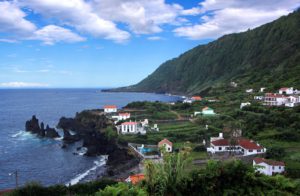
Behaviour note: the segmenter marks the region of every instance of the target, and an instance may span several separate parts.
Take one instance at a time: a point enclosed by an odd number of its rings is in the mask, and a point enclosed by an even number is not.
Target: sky
[[[227,34],[239,32],[254,28],[288,14],[299,8],[300,0],[178,0],[0,0],[0,88],[84,88],[117,87],[135,84],[153,72],[161,64],[200,44],[205,44]]]

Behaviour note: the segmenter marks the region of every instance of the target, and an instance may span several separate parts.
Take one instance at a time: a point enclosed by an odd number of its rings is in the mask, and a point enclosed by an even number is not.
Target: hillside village
[[[239,159],[248,164],[252,164],[256,171],[268,175],[274,175],[280,173],[285,175],[289,175],[286,170],[292,171],[300,169],[300,165],[292,163],[289,159],[287,164],[284,157],[280,157],[272,156],[272,152],[278,150],[274,145],[270,145],[259,137],[247,133],[247,128],[241,125],[239,120],[230,119],[228,124],[224,113],[228,113],[225,108],[233,105],[225,103],[222,97],[202,97],[198,95],[190,97],[181,96],[181,101],[175,103],[147,102],[133,102],[122,108],[112,105],[104,106],[103,110],[107,117],[113,120],[118,137],[126,141],[134,153],[143,160],[152,160],[162,162],[164,153],[176,153],[182,148],[188,147],[192,149],[191,153],[194,167],[200,167],[210,160],[218,160],[222,161],[235,159]],[[257,90],[251,89],[247,89],[243,92],[246,98],[248,95],[248,102],[241,102],[239,107],[237,107],[233,110],[242,112],[253,107],[261,107],[271,111],[273,107],[283,108],[281,107],[294,108],[300,104],[299,99],[300,91],[296,90],[292,87],[288,88],[280,88],[278,93],[269,93],[265,87]],[[127,178],[126,181],[130,181],[130,178],[137,179],[143,179],[143,162],[141,162],[139,172]],[[230,83],[231,88],[237,88],[238,83]],[[189,136],[184,135],[190,132]],[[226,107],[222,108],[222,104]]]

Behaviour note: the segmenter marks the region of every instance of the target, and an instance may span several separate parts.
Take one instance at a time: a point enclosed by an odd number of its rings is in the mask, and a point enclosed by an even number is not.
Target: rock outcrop
[[[108,155],[108,159],[107,164],[113,167],[118,165],[123,164],[129,161],[136,160],[135,162],[138,162],[138,159],[130,153],[128,148],[127,143],[119,143],[117,138],[106,137],[106,130],[108,126],[113,126],[113,122],[108,119],[104,114],[100,114],[93,110],[89,110],[76,114],[75,118],[68,118],[62,117],[56,127],[64,130],[64,141],[69,143],[73,143],[79,139],[83,141],[82,146],[86,148],[87,150],[85,154],[87,156]],[[71,135],[69,131],[76,133],[73,135]]]
[[[39,120],[35,117],[37,116],[33,115],[31,120],[26,121],[25,128],[25,130],[34,134],[36,134],[41,137],[54,138],[56,138],[60,137],[60,136],[57,131],[53,128],[50,128],[48,124],[46,127],[46,130],[43,121],[39,126]]]

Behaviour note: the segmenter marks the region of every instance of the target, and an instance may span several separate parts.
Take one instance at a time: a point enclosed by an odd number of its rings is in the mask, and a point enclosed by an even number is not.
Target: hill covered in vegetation
[[[253,88],[263,86],[271,89],[275,89],[279,86],[289,86],[300,87],[299,75],[300,71],[300,10],[290,14],[272,22],[252,30],[241,33],[226,35],[208,44],[198,46],[186,52],[178,57],[164,63],[153,73],[137,84],[127,87],[116,89],[118,91],[139,91],[160,93],[199,94],[202,92],[207,92],[212,88],[217,88],[232,81],[236,81],[239,85]]]

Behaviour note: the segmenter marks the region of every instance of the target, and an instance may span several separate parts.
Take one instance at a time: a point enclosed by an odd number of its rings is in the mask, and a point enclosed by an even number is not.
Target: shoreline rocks
[[[26,120],[25,126],[25,130],[34,134],[36,134],[40,137],[55,138],[59,138],[60,136],[57,131],[53,128],[50,128],[49,125],[46,125],[46,129],[43,122],[42,121],[40,125],[38,120],[34,114],[31,119],[27,121]]]

